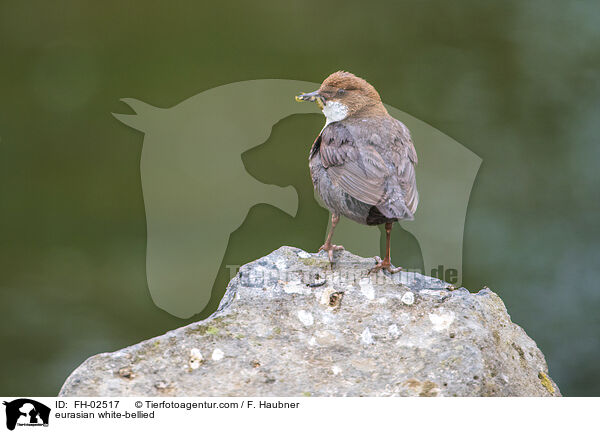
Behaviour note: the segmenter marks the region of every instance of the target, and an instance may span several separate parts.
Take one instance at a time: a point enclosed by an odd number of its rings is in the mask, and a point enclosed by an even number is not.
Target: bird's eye
[[[340,95],[346,94],[344,93],[347,92],[343,89],[341,88],[337,90],[337,94]]]

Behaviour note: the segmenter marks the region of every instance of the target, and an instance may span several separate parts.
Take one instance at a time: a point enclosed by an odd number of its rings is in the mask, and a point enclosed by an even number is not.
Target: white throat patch
[[[347,106],[340,102],[336,101],[328,101],[325,105],[322,111],[326,118],[326,126],[333,122],[340,121],[344,119],[348,116],[349,111]]]

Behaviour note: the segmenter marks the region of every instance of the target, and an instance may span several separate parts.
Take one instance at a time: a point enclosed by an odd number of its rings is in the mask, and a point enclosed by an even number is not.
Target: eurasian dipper
[[[296,96],[297,101],[316,101],[326,118],[325,125],[311,147],[309,155],[309,166],[314,187],[332,214],[332,226],[324,245],[319,250],[326,250],[332,263],[333,252],[344,248],[331,243],[333,233],[341,215],[361,224],[372,225],[385,224],[386,236],[386,254],[383,260],[378,258],[376,266],[370,272],[385,269],[393,273],[402,268],[392,268],[390,256],[390,235],[393,222],[400,220],[413,220],[419,199],[416,184],[415,170],[417,156],[408,128],[401,122],[389,115],[374,87],[366,81],[348,72],[338,71],[326,78],[318,90]]]

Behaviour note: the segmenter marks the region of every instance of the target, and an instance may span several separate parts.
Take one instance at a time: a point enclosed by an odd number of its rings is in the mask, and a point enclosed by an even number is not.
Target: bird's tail
[[[400,199],[393,202],[387,202],[377,205],[377,207],[382,214],[386,217],[391,219],[394,218],[400,220],[414,220],[414,215],[412,211],[407,207],[403,200]]]

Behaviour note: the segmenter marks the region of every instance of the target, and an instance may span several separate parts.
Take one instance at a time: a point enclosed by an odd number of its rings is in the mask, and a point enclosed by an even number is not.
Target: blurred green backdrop
[[[154,306],[147,290],[145,272],[145,217],[138,169],[143,135],[119,123],[109,113],[128,111],[118,99],[131,96],[161,107],[169,107],[204,90],[226,83],[259,78],[284,78],[318,82],[337,69],[347,69],[369,80],[380,92],[384,101],[426,122],[457,140],[484,159],[470,201],[465,232],[464,284],[473,291],[486,284],[501,294],[514,321],[522,326],[545,353],[551,373],[565,395],[600,395],[600,294],[596,272],[600,266],[599,197],[600,2],[592,1],[423,1],[267,2],[125,1],[82,2],[74,1],[0,1],[0,292],[0,395],[55,395],[67,375],[90,354],[118,349],[206,316],[217,306],[230,272],[222,266],[211,303],[202,314],[188,320],[176,319]],[[305,156],[323,121],[318,115],[298,115],[279,122],[266,143],[242,155],[248,171],[261,181],[297,187],[301,211],[295,219],[268,205],[253,206],[243,226],[233,234],[224,263],[239,264],[288,243],[313,251],[322,241],[327,213],[314,204]],[[395,263],[419,264],[418,247],[411,246],[395,255]]]

